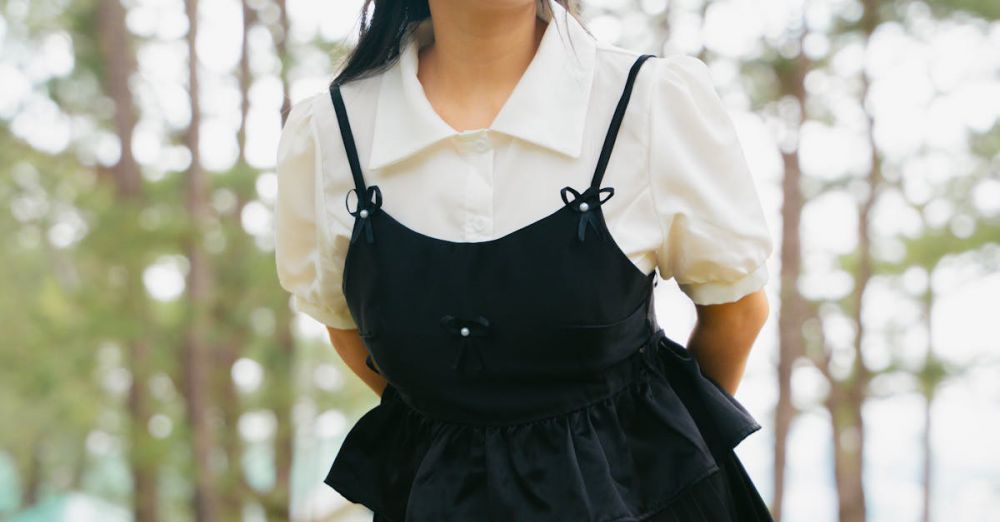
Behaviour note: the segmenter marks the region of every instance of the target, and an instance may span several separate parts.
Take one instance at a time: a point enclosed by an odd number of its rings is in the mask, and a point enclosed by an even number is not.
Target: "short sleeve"
[[[317,137],[313,120],[313,108],[319,96],[315,95],[295,104],[290,111],[280,136],[276,166],[278,183],[275,210],[275,257],[278,280],[281,286],[291,294],[293,308],[330,327],[348,329],[357,327],[350,313],[341,289],[343,267],[336,257],[330,255],[328,229],[323,222],[322,201],[319,181],[321,174]]]
[[[650,189],[662,233],[656,253],[657,268],[663,279],[674,278],[683,292],[696,304],[716,304],[735,301],[763,287],[769,278],[765,262],[772,252],[772,242],[759,197],[733,123],[714,85],[707,65],[696,57],[678,54],[655,60],[657,67],[649,114],[650,134]]]

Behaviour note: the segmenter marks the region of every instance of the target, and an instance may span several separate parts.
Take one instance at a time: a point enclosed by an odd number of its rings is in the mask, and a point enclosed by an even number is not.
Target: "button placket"
[[[485,135],[483,135],[476,138],[473,143],[474,149],[478,152],[485,152],[490,150],[491,146],[488,139]]]
[[[467,241],[479,241],[486,240],[492,237],[494,227],[493,220],[493,199],[494,185],[493,174],[495,153],[488,132],[483,130],[458,135],[462,150],[466,153],[468,163],[470,167],[468,176],[465,181],[465,235]]]
[[[467,177],[464,183],[465,189],[465,196],[464,201],[465,213],[464,228],[467,241],[480,241],[491,237],[493,227],[492,222],[493,188],[491,182],[492,177],[489,170],[492,166],[485,164],[471,166]]]

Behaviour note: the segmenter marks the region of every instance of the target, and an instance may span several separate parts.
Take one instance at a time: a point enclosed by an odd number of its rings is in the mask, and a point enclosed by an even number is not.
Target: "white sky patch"
[[[857,247],[857,202],[849,193],[840,190],[827,192],[806,202],[802,217],[803,229],[809,231],[801,238],[804,251],[837,254],[847,254]]]
[[[184,130],[190,122],[189,100],[187,94],[187,49],[182,40],[145,43],[138,50],[140,80],[139,90],[135,95],[142,103],[142,118],[160,122],[171,129]]]
[[[253,235],[269,235],[273,229],[273,216],[271,210],[261,202],[257,201],[252,201],[245,205],[241,215],[245,231]]]
[[[276,202],[278,190],[277,176],[274,171],[260,173],[256,179],[255,188],[258,197],[264,204],[273,204]]]
[[[187,270],[187,260],[182,256],[166,256],[161,258],[144,270],[143,275],[143,281],[147,291],[154,299],[161,301],[172,301],[181,297],[186,287],[185,279]]]
[[[236,67],[240,59],[242,41],[243,23],[242,6],[240,2],[235,0],[213,0],[209,2],[199,2],[199,27],[197,49],[201,65],[214,74],[228,74]]]
[[[873,211],[871,229],[877,236],[897,236],[916,237],[924,230],[919,211],[912,204],[904,198],[902,193],[895,189],[887,189],[882,193]]]
[[[232,167],[239,157],[239,144],[237,140],[236,130],[232,124],[221,118],[210,118],[202,121],[200,140],[201,161],[203,166],[210,171],[223,171]]]
[[[759,50],[762,25],[764,21],[758,13],[759,8],[756,2],[728,1],[710,2],[705,11],[704,23],[701,29],[707,47],[715,52],[728,57],[736,57],[745,55],[748,51],[752,53]]]
[[[274,51],[274,43],[271,33],[267,28],[260,26],[253,26],[250,31],[248,37],[249,61],[251,72],[258,77],[255,81],[259,81],[259,76],[279,73],[281,64]]]
[[[303,42],[319,37],[328,40],[341,40],[354,38],[357,31],[357,24],[363,2],[358,0],[340,0],[336,1],[314,0],[288,0],[289,17],[295,29],[293,35],[294,41]]]
[[[247,134],[247,146],[245,151],[247,162],[252,166],[263,169],[275,168],[277,157],[277,147],[280,135],[281,123],[281,116],[279,110],[262,109],[254,106],[248,115],[249,126]]]
[[[1000,453],[995,450],[996,441],[1000,439],[1000,415],[985,413],[995,412],[1000,396],[997,392],[995,367],[983,368],[960,381],[956,381],[942,389],[933,406],[933,425],[932,440],[935,448],[934,459],[936,483],[936,499],[944,519],[965,522],[992,520],[1000,507],[1000,498],[996,494],[1000,464]]]
[[[140,36],[169,40],[184,39],[188,29],[188,21],[185,15],[185,8],[183,0],[136,0],[128,11],[126,22],[130,30]]]
[[[974,203],[977,209],[983,214],[994,215],[1000,214],[1000,179],[989,179],[979,182],[974,190],[973,195]]]
[[[73,70],[75,63],[73,52],[73,46],[69,34],[63,31],[59,31],[46,35],[41,44],[39,61],[44,63],[48,75],[52,77],[59,77],[67,75]]]
[[[4,78],[4,83],[2,88],[0,88],[0,117],[8,119],[14,116],[19,108],[20,104],[29,94],[31,90],[31,84],[26,76],[21,73],[21,71],[12,64],[6,63],[0,63],[0,77]]]
[[[802,169],[807,176],[829,180],[836,179],[855,173],[865,172],[870,163],[868,154],[869,146],[866,139],[849,129],[841,127],[832,127],[818,122],[808,121],[801,127],[801,142],[800,147]]]
[[[245,357],[240,357],[233,365],[231,369],[231,378],[241,393],[249,394],[257,391],[263,383],[264,377],[264,370],[261,364],[253,359]]]
[[[251,443],[268,441],[274,434],[277,427],[277,420],[273,412],[269,410],[258,410],[247,412],[241,415],[238,421],[238,429],[243,439]]]
[[[334,392],[341,389],[345,385],[345,380],[342,372],[336,365],[328,363],[321,363],[316,366],[312,373],[314,385],[323,390],[329,392]]]
[[[315,433],[317,437],[324,438],[332,438],[340,436],[347,431],[348,425],[347,419],[343,413],[337,410],[327,410],[316,417],[315,424]]]
[[[864,452],[866,464],[865,474],[869,498],[876,499],[872,504],[872,520],[919,520],[922,492],[920,481],[921,465],[921,434],[924,426],[923,417],[924,400],[918,394],[897,394],[887,399],[870,399],[865,405],[863,412],[866,425],[866,438]]]
[[[988,355],[992,357],[994,373],[1000,366],[1000,327],[998,327],[997,312],[1000,308],[1000,274],[993,274],[986,277],[948,277],[940,290],[946,292],[939,297],[933,318],[933,341],[937,350],[942,357],[957,362],[969,362],[975,358]]]
[[[16,115],[10,125],[12,132],[26,140],[32,148],[51,154],[57,154],[63,151],[68,147],[71,136],[71,125],[70,120],[50,98],[32,93],[24,100],[20,111]]]
[[[149,120],[141,120],[135,129],[132,142],[132,150],[135,158],[141,165],[154,165],[161,163],[164,150],[164,143],[162,139],[162,128]]]
[[[811,410],[798,417],[791,427],[787,459],[789,467],[786,473],[786,484],[784,509],[789,521],[832,522],[836,521],[837,503],[831,464],[832,455],[830,425],[826,412],[821,410]]]

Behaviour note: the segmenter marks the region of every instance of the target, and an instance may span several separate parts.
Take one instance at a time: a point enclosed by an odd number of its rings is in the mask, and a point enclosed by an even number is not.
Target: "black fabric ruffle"
[[[710,475],[691,484],[663,509],[646,518],[641,522],[773,522],[773,518],[764,502],[750,480],[740,461],[731,449],[717,456],[721,468]],[[381,518],[376,516],[373,521],[378,522]]]
[[[761,427],[743,406],[705,375],[684,349],[663,335],[651,355],[650,371],[614,395],[571,412],[529,422],[502,426],[486,426],[437,421],[408,406],[390,384],[378,405],[364,414],[349,432],[325,481],[349,501],[365,505],[378,515],[375,519],[396,522],[434,522],[495,520],[533,522],[537,521],[616,522],[671,519],[722,522],[744,520],[732,517],[730,488],[718,488],[719,477],[732,482],[732,463],[725,460],[735,445]],[[715,505],[715,513],[702,512],[702,518],[679,518],[674,514],[696,505],[704,509]]]
[[[710,444],[722,449],[732,449],[753,432],[760,430],[761,426],[743,405],[710,377],[703,373],[697,361],[686,348],[667,336],[660,336],[657,343],[660,367],[663,376],[670,382],[698,425],[701,432]]]

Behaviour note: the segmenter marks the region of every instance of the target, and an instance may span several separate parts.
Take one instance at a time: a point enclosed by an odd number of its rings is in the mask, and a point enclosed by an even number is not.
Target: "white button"
[[[365,218],[369,215],[369,211],[366,209],[362,209],[359,213],[360,217]]]
[[[463,150],[479,152],[484,152],[490,150],[492,145],[486,129],[471,130],[463,131],[455,135],[455,137],[459,145]]]
[[[583,202],[579,205],[579,209],[584,212],[586,212],[589,208],[589,207],[588,203],[584,202]]]
[[[468,327],[462,327],[460,331],[462,336],[468,336],[470,335],[470,331]]]

